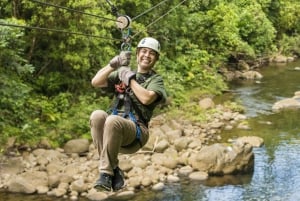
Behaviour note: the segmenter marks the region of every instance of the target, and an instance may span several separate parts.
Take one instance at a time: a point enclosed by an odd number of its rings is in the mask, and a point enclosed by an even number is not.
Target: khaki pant
[[[98,151],[100,159],[99,171],[103,173],[107,173],[113,176],[113,171],[118,165],[118,153],[131,154],[137,152],[141,147],[139,143],[134,144],[134,145],[129,147],[123,148],[121,147],[131,144],[136,138],[136,124],[132,121],[130,119],[126,119],[120,116],[116,115],[109,115],[104,111],[100,110],[96,110],[91,114],[90,118],[91,134],[95,145]],[[141,141],[143,147],[148,140],[149,136],[148,129],[144,126],[140,126],[141,130]]]

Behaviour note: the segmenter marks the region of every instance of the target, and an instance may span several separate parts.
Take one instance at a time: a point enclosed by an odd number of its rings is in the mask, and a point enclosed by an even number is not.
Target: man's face
[[[140,48],[137,55],[137,60],[139,67],[143,69],[144,70],[150,70],[154,65],[157,60],[157,53],[153,50],[149,48],[146,48],[142,47],[144,48]]]

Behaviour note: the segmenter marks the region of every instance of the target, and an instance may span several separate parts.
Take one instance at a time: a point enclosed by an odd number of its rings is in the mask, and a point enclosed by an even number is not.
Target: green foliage
[[[228,101],[226,102],[224,102],[224,106],[234,112],[238,112],[241,113],[245,112],[245,108],[241,105],[236,102],[232,102]]]
[[[24,57],[24,53],[23,51],[25,42],[23,36],[24,36],[24,32],[22,30],[15,28],[0,26],[0,63],[1,67],[8,71],[7,73],[11,73],[12,72],[17,74],[21,76],[25,75],[28,73],[32,73],[34,70],[33,66],[29,64],[28,63]],[[2,20],[1,18],[0,21],[2,23],[21,24],[22,26],[23,22],[24,21],[11,18],[13,19]]]
[[[0,95],[0,131],[2,135],[1,140],[5,141],[10,135],[14,134],[16,127],[23,127],[22,120],[27,118],[27,112],[25,107],[24,109],[24,105],[27,101],[30,93],[32,89],[28,83],[23,82],[23,78],[29,76],[33,72],[34,68],[24,59],[23,54],[23,49],[24,43],[23,36],[24,32],[19,29],[7,27],[0,27],[0,88],[1,86]],[[1,23],[10,23],[17,24],[22,22],[13,19],[9,19],[7,20],[1,20]],[[7,128],[8,129],[12,127],[12,132],[7,132]]]
[[[27,36],[29,41],[34,41],[28,43],[28,49],[36,49],[36,51],[31,52],[30,57],[32,62],[37,69],[36,74],[38,82],[34,83],[38,91],[49,88],[49,82],[57,86],[50,86],[51,89],[50,94],[60,93],[62,90],[66,91],[75,90],[83,86],[88,87],[87,82],[93,74],[91,73],[108,61],[115,53],[113,40],[107,40],[79,35],[49,31],[31,30]],[[88,34],[105,38],[112,39],[112,34],[106,29],[111,29],[115,27],[115,23],[111,21],[106,21],[93,17],[74,12],[69,12],[65,10],[49,6],[40,5],[33,2],[28,2],[23,4],[25,13],[29,13],[26,20],[28,25],[79,33]],[[85,1],[55,1],[50,3],[88,13],[109,18],[104,10],[99,9],[94,1],[87,0]],[[52,80],[48,80],[51,75]]]
[[[300,56],[300,37],[299,35],[288,37],[290,36],[285,35],[284,34],[282,38],[279,43],[279,44],[281,51],[282,54],[291,56],[295,55]]]
[[[109,104],[109,97],[103,94],[98,94],[90,87],[90,81],[94,74],[116,54],[120,51],[122,32],[116,28],[115,19],[111,12],[110,6],[104,1],[99,3],[91,0],[54,0],[50,3],[103,17],[98,18],[49,6],[39,4],[32,1],[15,1],[1,0],[0,5],[0,22],[25,26],[39,27],[93,35],[100,38],[46,30],[28,29],[0,26],[0,109],[0,131],[2,135],[2,144],[9,136],[16,136],[19,143],[36,143],[44,137],[48,138],[55,146],[59,146],[67,140],[78,137],[90,138],[88,121],[90,113],[96,109],[107,109]],[[162,1],[154,1],[121,0],[114,1],[119,13],[128,15],[133,19],[132,26],[132,48],[134,53],[136,44],[142,37],[150,35],[156,38],[161,42],[162,50],[156,69],[164,78],[170,100],[171,108],[176,115],[185,116],[179,112],[188,111],[186,115],[198,121],[206,120],[204,114],[197,106],[193,97],[200,97],[207,94],[219,94],[227,87],[222,78],[218,73],[219,68],[225,66],[227,61],[233,57],[237,60],[244,59],[251,59],[272,54],[278,46],[282,53],[290,55],[299,55],[300,3],[292,0],[190,0],[179,6],[180,0],[169,1],[162,4],[149,12],[143,13]],[[233,109],[240,110],[236,105],[230,105]]]
[[[257,55],[268,54],[276,50],[274,43],[275,35],[276,31],[272,24],[269,20],[265,13],[264,13],[260,4],[256,3],[257,4],[252,4],[248,5],[239,11],[241,14],[239,15],[240,19],[239,26],[241,38],[249,44],[253,50]]]
[[[278,22],[279,30],[281,34],[284,34],[285,33],[289,35],[298,34],[300,31],[300,23],[299,25],[300,19],[300,3],[298,0],[297,2],[290,0],[286,0],[288,1],[280,1],[280,8]]]

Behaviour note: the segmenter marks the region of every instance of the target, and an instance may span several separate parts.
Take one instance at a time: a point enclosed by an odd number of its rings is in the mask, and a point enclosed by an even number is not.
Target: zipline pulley
[[[117,17],[117,21],[116,24],[119,29],[124,29],[129,27],[131,23],[131,18],[129,16],[125,15],[121,15]]]
[[[112,14],[116,16],[117,17],[116,21],[116,25],[118,29],[119,28],[122,34],[122,39],[123,43],[121,45],[121,51],[131,51],[131,36],[130,38],[131,33],[131,29],[130,27],[131,23],[131,19],[129,16],[125,15],[120,15],[116,7],[110,0],[106,0],[109,5],[110,5]]]
[[[121,51],[130,51],[131,49],[131,36],[130,38],[131,32],[131,27],[130,29],[131,22],[131,18],[129,16],[125,15],[121,15],[117,17],[117,21],[116,23],[117,27],[121,30],[122,34],[122,38],[123,42],[121,46]]]

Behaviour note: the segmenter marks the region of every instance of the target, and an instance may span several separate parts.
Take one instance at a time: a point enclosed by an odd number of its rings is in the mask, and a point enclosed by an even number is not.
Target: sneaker
[[[112,187],[113,191],[116,191],[121,189],[125,186],[124,183],[125,185],[124,178],[124,174],[120,168],[118,167],[114,169],[113,172],[114,172],[114,176],[112,178]]]
[[[94,186],[94,188],[101,190],[104,190],[102,189],[109,191],[111,191],[112,185],[112,176],[106,173],[101,173],[99,178],[96,182]]]

